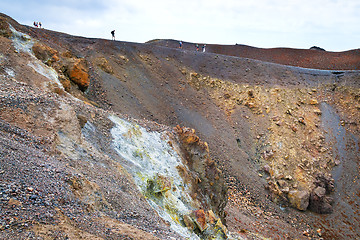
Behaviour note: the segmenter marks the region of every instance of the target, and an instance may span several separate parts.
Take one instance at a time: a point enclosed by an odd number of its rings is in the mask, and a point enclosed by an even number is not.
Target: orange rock
[[[69,79],[78,85],[80,89],[84,91],[88,87],[90,82],[89,79],[88,70],[86,66],[85,60],[81,59],[76,59],[74,63],[70,64],[69,68],[68,69]]]
[[[189,144],[194,143],[199,141],[199,137],[195,135],[187,135],[189,136],[185,136],[183,139],[183,142],[187,144]]]
[[[317,105],[318,103],[319,102],[315,99],[311,99],[310,102],[311,105]]]
[[[200,209],[201,210],[196,210],[193,212],[194,216],[195,222],[201,232],[203,232],[208,226],[206,222],[206,216],[204,210]]]

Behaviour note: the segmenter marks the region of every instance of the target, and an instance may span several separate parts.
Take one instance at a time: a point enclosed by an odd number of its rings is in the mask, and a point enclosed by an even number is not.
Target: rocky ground
[[[359,50],[337,53],[315,50],[285,49],[260,49],[239,45],[230,46],[208,45],[205,53],[197,52],[191,43],[185,43],[183,49],[179,49],[176,41],[158,40],[142,44],[76,37],[43,29],[37,29],[21,25],[1,14],[0,51],[0,67],[1,85],[0,100],[1,148],[0,187],[1,211],[0,238],[7,239],[68,239],[88,238],[93,239],[181,239],[169,226],[169,222],[161,218],[147,202],[124,167],[127,163],[111,150],[110,130],[113,125],[107,116],[114,114],[154,131],[168,131],[178,135],[185,154],[194,184],[193,192],[206,210],[211,209],[220,216],[234,238],[245,239],[355,239],[360,237],[359,220],[360,187],[359,176],[360,97],[359,93],[360,67]],[[7,23],[31,38],[14,36]],[[208,217],[197,217],[208,223],[212,218]],[[44,66],[51,67],[59,78],[53,78],[53,72]],[[194,131],[187,132],[181,127],[191,127]],[[223,178],[226,182],[227,192],[223,189]]]

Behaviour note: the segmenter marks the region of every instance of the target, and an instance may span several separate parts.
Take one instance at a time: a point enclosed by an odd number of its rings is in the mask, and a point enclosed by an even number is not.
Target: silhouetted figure
[[[113,40],[115,40],[115,30],[113,30],[111,31],[112,39]]]

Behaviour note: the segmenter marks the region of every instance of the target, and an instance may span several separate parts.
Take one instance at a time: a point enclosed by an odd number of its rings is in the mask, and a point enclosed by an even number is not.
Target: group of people
[[[115,30],[113,30],[111,31],[112,39],[113,40],[115,40]],[[182,50],[183,42],[181,41],[179,41],[179,48],[181,48]],[[206,45],[205,43],[202,47],[202,52],[205,52]],[[196,44],[195,43],[196,51],[199,51],[199,46],[200,45]],[[34,23],[35,25],[35,22]]]
[[[205,43],[202,47],[202,52],[205,52],[206,45]],[[199,45],[197,44],[194,46],[196,47],[196,51],[199,51]]]
[[[34,21],[33,25],[38,28],[41,28],[42,26],[41,22],[36,22]]]
[[[206,44],[205,43],[202,47],[202,52],[205,52],[206,48]],[[196,51],[199,51],[199,44],[195,44]],[[183,43],[181,42],[183,41],[179,41],[179,48],[182,48]]]

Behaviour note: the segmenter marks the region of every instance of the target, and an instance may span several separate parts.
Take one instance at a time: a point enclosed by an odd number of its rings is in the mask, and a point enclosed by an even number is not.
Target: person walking
[[[115,30],[113,30],[111,31],[112,39],[113,40],[115,40]]]

